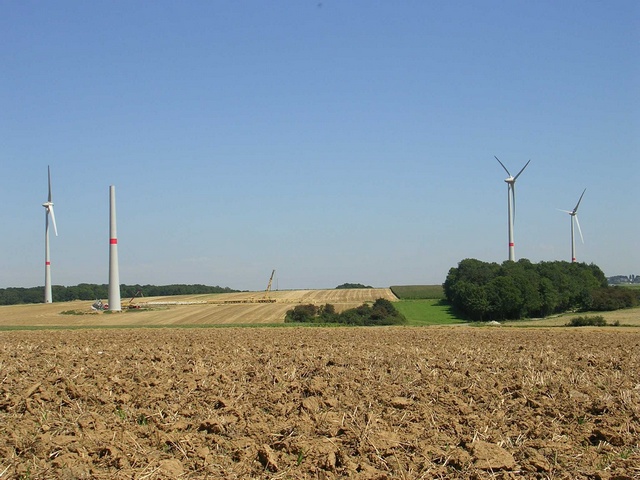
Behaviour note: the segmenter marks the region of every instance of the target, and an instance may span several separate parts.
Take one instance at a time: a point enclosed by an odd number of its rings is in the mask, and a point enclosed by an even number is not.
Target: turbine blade
[[[53,206],[52,204],[47,207],[48,212],[51,216],[52,221],[55,235],[57,236],[57,230],[54,213]]]
[[[578,208],[581,201],[585,192],[586,192],[586,188],[585,188],[580,197],[580,198],[573,211],[573,213],[577,213]]]
[[[514,176],[514,181],[517,180],[517,179],[520,175],[525,169],[527,167],[531,160],[530,159],[515,177]]]
[[[556,209],[559,211],[570,214],[571,215],[573,215],[573,212],[571,211],[569,211],[561,209]]]
[[[48,202],[51,202],[52,200],[51,185],[51,181],[50,168],[48,165]]]
[[[494,156],[495,159],[496,157],[496,159],[500,164],[509,176],[510,178],[511,176],[511,175],[508,170],[504,165],[497,157],[498,156]]]
[[[573,216],[575,219],[578,229],[581,239],[581,240],[584,245],[584,241],[580,226],[577,215],[573,215]]]

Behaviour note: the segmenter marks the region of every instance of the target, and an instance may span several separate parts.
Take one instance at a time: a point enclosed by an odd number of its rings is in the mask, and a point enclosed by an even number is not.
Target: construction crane
[[[274,299],[269,298],[269,293],[271,289],[272,284],[275,273],[275,269],[273,269],[267,287],[265,291],[265,295],[260,299],[257,300],[258,303],[274,303],[277,301]]]
[[[265,297],[266,299],[268,295],[271,290],[273,278],[274,278],[275,270],[276,269],[273,269],[268,284],[267,288],[265,292]]]
[[[137,290],[137,291],[129,301],[127,308],[130,309],[137,309],[141,308],[140,305],[135,304],[133,303],[134,299],[138,296],[143,296],[141,290]]]

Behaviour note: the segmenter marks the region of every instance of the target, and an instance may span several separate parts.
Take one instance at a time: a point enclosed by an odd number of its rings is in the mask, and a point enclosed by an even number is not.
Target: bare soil
[[[332,479],[503,478],[622,480],[640,478],[640,333],[637,329],[413,328],[226,328],[205,329],[163,328],[0,331],[0,478],[33,479]]]

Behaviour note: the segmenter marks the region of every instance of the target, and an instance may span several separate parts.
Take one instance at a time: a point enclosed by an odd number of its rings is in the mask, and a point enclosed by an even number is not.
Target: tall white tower
[[[48,200],[42,205],[45,209],[45,275],[44,298],[45,303],[52,303],[51,265],[50,257],[49,234],[49,217],[51,217],[55,235],[57,236],[57,231],[53,206],[51,188],[51,180],[50,169],[48,166]]]
[[[516,200],[515,193],[515,184],[517,179],[529,164],[531,160],[529,160],[516,176],[512,176],[503,163],[495,156],[494,156],[509,176],[508,178],[504,180],[508,185],[508,233],[509,261],[515,261],[514,226]]]
[[[109,190],[110,206],[110,221],[109,272],[108,301],[109,311],[121,311],[121,300],[119,275],[117,242],[116,212],[115,186],[111,185]]]

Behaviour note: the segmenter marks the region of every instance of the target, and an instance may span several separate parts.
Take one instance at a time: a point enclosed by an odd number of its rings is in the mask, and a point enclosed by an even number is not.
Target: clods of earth
[[[227,328],[205,329],[104,329],[0,332],[0,478],[20,479],[420,479],[469,479],[502,478],[623,480],[640,478],[640,332],[633,329],[540,329],[394,328]]]

